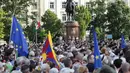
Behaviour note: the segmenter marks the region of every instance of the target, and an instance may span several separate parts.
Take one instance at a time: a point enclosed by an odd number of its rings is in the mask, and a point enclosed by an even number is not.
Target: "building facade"
[[[31,15],[32,13],[32,12],[36,14],[37,14],[37,20],[40,21],[41,19],[41,15],[42,17],[47,9],[48,11],[48,9],[52,11],[56,14],[59,19],[61,19],[62,23],[63,22],[67,20],[65,9],[66,3],[67,0],[32,0],[33,4],[33,6],[32,4],[29,8],[28,6],[28,12],[29,10],[28,14]],[[75,4],[79,6],[84,5],[84,6],[88,6],[90,1],[93,1],[91,0],[74,0]],[[127,3],[130,8],[130,0],[124,0],[126,3],[126,5]]]
[[[38,13],[37,20],[41,20],[41,16],[44,15],[45,11],[49,9],[50,10],[54,12],[57,16],[60,20],[61,18],[61,22],[62,20],[63,22],[67,20],[65,9],[66,5],[66,1],[68,0],[32,0],[32,1],[34,4],[29,7],[28,9],[29,11],[28,13],[30,16],[32,12],[35,12],[37,15]],[[90,0],[74,0],[75,4],[79,6],[82,5],[87,5],[89,1]]]
[[[130,7],[130,0],[124,0],[126,4]]]

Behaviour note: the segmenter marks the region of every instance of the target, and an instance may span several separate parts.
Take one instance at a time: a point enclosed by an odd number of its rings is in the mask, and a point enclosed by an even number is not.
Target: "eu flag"
[[[102,62],[101,61],[100,54],[98,46],[97,35],[95,31],[94,27],[92,27],[93,36],[94,46],[94,67],[95,69],[103,67],[102,66]]]
[[[18,52],[18,56],[27,56],[28,54],[28,47],[24,33],[20,25],[15,17],[16,16],[13,16],[12,25],[10,37],[10,42],[13,42],[14,47],[16,48]]]
[[[53,51],[52,40],[51,36],[50,31],[49,33],[46,40],[42,50],[42,56],[44,61],[48,61],[52,62],[56,65],[60,67],[59,63],[58,63],[56,55],[54,49]]]
[[[126,44],[125,39],[123,34],[121,37],[121,47],[123,50],[126,46]]]

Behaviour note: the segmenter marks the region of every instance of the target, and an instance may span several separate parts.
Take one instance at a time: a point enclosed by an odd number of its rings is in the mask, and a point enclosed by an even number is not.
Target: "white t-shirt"
[[[19,70],[15,70],[10,73],[23,73]]]
[[[59,73],[59,72],[57,68],[54,68],[50,69],[49,73]]]
[[[122,61],[122,63],[126,63],[126,59],[124,57],[120,57],[120,58]],[[112,63],[113,65],[114,60],[119,59],[119,56],[115,56],[113,59]]]
[[[66,67],[64,68],[62,68],[60,72],[61,73],[74,73],[74,70]]]

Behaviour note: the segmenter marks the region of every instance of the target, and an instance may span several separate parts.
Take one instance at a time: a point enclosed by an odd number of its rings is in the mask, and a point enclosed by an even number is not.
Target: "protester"
[[[95,69],[94,49],[94,45],[88,41],[87,40],[83,41],[77,41],[79,40],[66,42],[64,40],[60,40],[61,43],[60,44],[58,40],[53,46],[54,46],[54,52],[55,50],[57,60],[59,64],[59,66],[54,62],[53,62],[54,60],[50,62],[46,61],[44,61],[41,55],[42,51],[41,44],[31,44],[29,49],[29,53],[27,57],[23,57],[23,56],[18,57],[15,51],[14,52],[14,48],[9,49],[6,44],[6,47],[4,47],[5,45],[1,47],[0,48],[2,48],[2,50],[0,50],[0,73],[130,73],[130,68],[129,59],[130,61],[129,55],[129,51],[130,47],[125,47],[128,49],[120,49],[118,46],[118,42],[112,41],[106,40],[108,41],[100,41],[99,44],[99,48],[101,60],[102,65],[104,65],[101,68]],[[52,57],[48,58],[49,59]]]
[[[127,63],[123,63],[121,67],[122,72],[125,73],[130,73],[130,64],[126,62]]]
[[[89,71],[89,73],[92,73],[94,70],[94,57],[91,53],[88,57],[88,62],[87,67]]]
[[[72,68],[72,63],[71,59],[67,58],[63,61],[63,62],[65,66],[65,67],[60,70],[60,73],[74,73],[74,70],[70,68]]]
[[[3,73],[4,71],[4,65],[1,61],[0,63],[0,73]]]
[[[89,73],[89,72],[86,66],[80,66],[78,69],[78,73]]]
[[[114,69],[107,65],[104,65],[99,72],[100,73],[116,73],[116,71]]]
[[[114,61],[114,65],[115,67],[116,73],[119,73],[120,68],[121,70],[122,60],[121,59],[117,59]]]

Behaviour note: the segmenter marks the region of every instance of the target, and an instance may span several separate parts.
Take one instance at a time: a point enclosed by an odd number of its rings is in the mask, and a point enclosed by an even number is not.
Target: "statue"
[[[79,26],[78,22],[74,20],[75,10],[75,6],[76,8],[75,2],[72,0],[67,0],[66,5],[66,11],[65,9],[67,16],[67,21],[65,22],[66,32],[66,38],[65,38],[67,42],[70,40],[75,40],[73,39],[78,37],[79,39]],[[70,32],[71,31],[73,32]]]
[[[75,8],[75,3],[71,0],[67,0],[66,5],[66,9],[67,17],[67,21],[69,21],[74,20]]]

